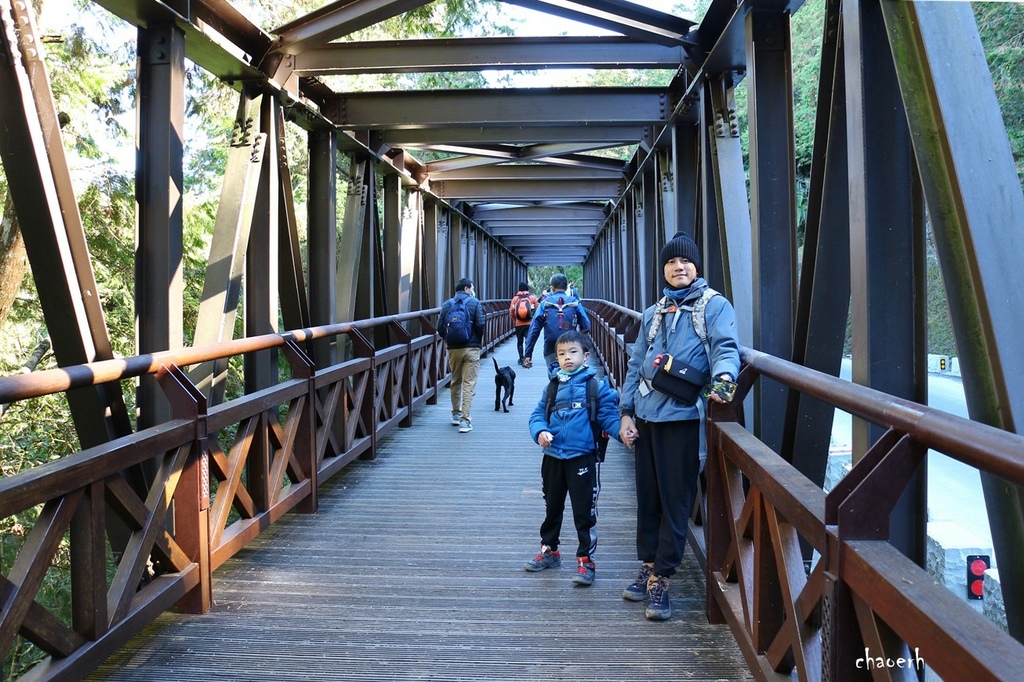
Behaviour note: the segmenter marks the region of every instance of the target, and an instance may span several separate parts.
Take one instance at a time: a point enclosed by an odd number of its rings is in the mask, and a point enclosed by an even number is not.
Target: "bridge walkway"
[[[646,621],[642,605],[621,599],[621,590],[635,577],[633,464],[631,451],[613,441],[601,473],[596,582],[591,588],[573,585],[575,536],[568,508],[562,536],[567,558],[560,569],[528,574],[522,563],[536,553],[543,505],[540,487],[540,448],[530,441],[526,423],[546,384],[543,370],[517,367],[515,343],[510,340],[483,359],[474,408],[474,431],[462,435],[449,421],[449,390],[442,389],[436,405],[417,410],[412,428],[395,430],[378,445],[378,459],[354,462],[322,487],[316,515],[292,515],[267,530],[214,574],[214,607],[202,617],[166,613],[93,672],[92,680],[410,680],[740,680],[753,679],[727,627],[710,625],[706,620],[703,578],[690,552],[671,586],[673,619],[660,623]],[[514,404],[509,413],[494,412],[493,358],[518,372]]]

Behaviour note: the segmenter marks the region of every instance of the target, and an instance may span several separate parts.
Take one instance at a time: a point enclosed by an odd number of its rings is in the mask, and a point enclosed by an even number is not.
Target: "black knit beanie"
[[[695,265],[698,272],[701,270],[701,253],[693,239],[684,232],[680,231],[675,234],[670,241],[667,242],[660,252],[660,261],[663,265],[673,258],[682,256]]]

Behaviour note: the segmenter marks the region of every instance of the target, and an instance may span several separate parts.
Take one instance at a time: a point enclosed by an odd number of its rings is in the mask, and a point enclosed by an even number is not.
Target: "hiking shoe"
[[[452,425],[459,426],[461,422],[461,413],[452,413],[451,421]]]
[[[648,584],[647,597],[647,604],[645,612],[645,616],[648,620],[661,621],[668,620],[671,616],[671,609],[669,599],[669,579],[666,577],[661,577],[652,575]]]
[[[652,566],[645,563],[641,567],[637,578],[623,592],[623,598],[632,601],[644,601],[647,597],[647,586],[652,570]]]
[[[550,568],[555,568],[561,566],[560,553],[556,550],[552,550],[548,545],[542,545],[541,549],[541,553],[531,560],[525,562],[524,567],[525,571],[535,572]]]
[[[461,420],[459,428],[459,433],[467,433],[473,430],[473,427],[471,422],[465,420]]]
[[[588,557],[577,557],[577,574],[571,579],[575,583],[584,586],[588,586],[593,583],[595,576],[595,563]]]

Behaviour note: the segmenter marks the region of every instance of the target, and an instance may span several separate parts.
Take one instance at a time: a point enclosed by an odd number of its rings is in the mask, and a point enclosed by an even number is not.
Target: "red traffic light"
[[[983,599],[983,579],[984,573],[991,565],[989,555],[970,555],[966,557],[967,569],[967,598],[977,600]]]

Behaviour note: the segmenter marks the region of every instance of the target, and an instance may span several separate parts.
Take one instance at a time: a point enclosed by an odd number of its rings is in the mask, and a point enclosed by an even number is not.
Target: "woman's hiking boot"
[[[669,577],[660,577],[652,574],[648,583],[647,594],[647,604],[645,612],[645,617],[649,620],[661,621],[668,620],[671,616],[671,609],[669,599]]]
[[[644,601],[647,597],[647,585],[652,572],[653,564],[643,563],[637,577],[623,592],[623,598],[632,601]]]

